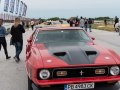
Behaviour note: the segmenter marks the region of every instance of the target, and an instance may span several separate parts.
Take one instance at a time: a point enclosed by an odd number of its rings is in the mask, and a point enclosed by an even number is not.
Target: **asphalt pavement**
[[[9,60],[6,60],[3,51],[4,50],[0,51],[0,90],[27,90],[27,76],[25,68],[25,51],[27,38],[31,35],[32,31],[30,30],[28,31],[24,34],[24,48],[22,53],[20,57],[21,59],[22,60],[18,63],[15,62],[13,58],[15,54],[15,48],[9,44],[10,42],[10,38],[11,36],[9,35],[6,37],[7,39],[9,55],[13,57]],[[89,34],[97,39],[94,41],[99,44],[108,48],[110,48],[117,52],[120,56],[120,35],[119,37],[118,33],[114,32],[110,32],[97,30],[93,30],[93,32]],[[94,90],[120,90],[120,85],[118,82],[117,84],[113,86],[103,85],[97,85]],[[34,90],[38,90],[35,86],[34,89]],[[58,90],[60,89],[55,89]],[[51,88],[50,90],[52,90]]]
[[[89,34],[97,39],[94,41],[98,44],[103,46],[107,48],[110,48],[116,52],[120,55],[120,37],[118,33],[119,32],[111,32],[100,30],[93,30],[93,32]]]

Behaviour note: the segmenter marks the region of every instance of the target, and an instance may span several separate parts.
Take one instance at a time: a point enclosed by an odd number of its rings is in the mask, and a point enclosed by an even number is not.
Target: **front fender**
[[[113,58],[116,60],[117,64],[120,64],[120,56],[114,51],[110,49],[108,49],[108,50]]]

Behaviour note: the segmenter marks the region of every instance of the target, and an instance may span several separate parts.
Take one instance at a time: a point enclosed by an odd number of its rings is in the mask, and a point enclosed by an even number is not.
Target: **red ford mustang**
[[[57,27],[53,28],[52,27],[50,28],[38,28],[32,35],[28,41],[26,52],[26,68],[28,76],[28,90],[33,90],[32,87],[32,83],[33,83],[40,88],[44,88],[54,86],[62,85],[63,87],[64,88],[60,90],[88,89],[92,89],[95,87],[95,83],[100,82],[105,82],[114,84],[118,82],[120,79],[120,57],[115,52],[110,49],[105,48],[98,45],[97,45],[93,42],[94,38],[92,38],[83,30],[79,28],[61,28]]]

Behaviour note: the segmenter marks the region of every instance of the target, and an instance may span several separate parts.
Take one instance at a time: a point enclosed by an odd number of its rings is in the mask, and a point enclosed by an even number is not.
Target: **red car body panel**
[[[51,55],[46,47],[43,43],[39,44],[34,44],[35,37],[33,38],[31,35],[32,41],[31,43],[28,43],[26,51],[26,68],[28,75],[32,81],[36,84],[41,86],[50,85],[67,84],[77,83],[92,82],[101,82],[116,81],[120,80],[120,76],[111,76],[97,77],[81,78],[70,78],[60,79],[44,80],[38,80],[38,71],[39,69],[60,68],[65,67],[63,68],[72,67],[85,67],[102,66],[109,66],[120,65],[120,59],[119,55],[118,55],[113,51],[109,49],[104,48],[99,45],[97,45],[93,42],[90,42],[87,44],[93,47],[97,50],[98,50],[100,54],[97,57],[94,63],[95,64],[81,64],[71,65],[65,62],[59,58],[55,57],[56,56]],[[60,28],[54,27],[56,28],[42,28],[37,30],[35,36],[36,36],[39,31],[42,30],[61,29],[65,30],[64,29],[70,30],[68,29],[81,29],[79,28]],[[105,57],[109,57],[109,60],[105,58]],[[47,62],[50,60],[51,60],[51,62]]]
[[[107,82],[105,81],[109,82],[116,81],[120,80],[120,76],[115,76],[117,77],[112,76],[114,77],[102,77],[88,78],[81,78],[83,79],[77,78],[73,78],[69,79],[68,77],[68,79],[64,79],[52,80],[38,80],[35,78],[32,80],[36,83],[35,84],[42,86],[53,85],[58,85],[71,84],[76,84],[83,83],[87,83],[96,82],[94,83],[101,82]]]

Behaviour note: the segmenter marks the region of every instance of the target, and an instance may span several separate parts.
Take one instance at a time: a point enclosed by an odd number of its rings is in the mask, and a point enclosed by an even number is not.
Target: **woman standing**
[[[11,34],[12,36],[11,41],[14,46],[15,44],[16,54],[14,58],[16,61],[17,62],[21,61],[20,60],[19,56],[22,51],[23,47],[23,35],[21,34],[25,33],[25,31],[24,27],[20,24],[21,22],[19,18],[15,18],[14,24],[11,29]]]
[[[8,56],[7,45],[5,35],[6,35],[6,31],[5,27],[1,26],[3,25],[3,19],[0,19],[0,49],[1,51],[1,47],[2,45],[6,56],[6,59],[10,59],[12,57]]]

